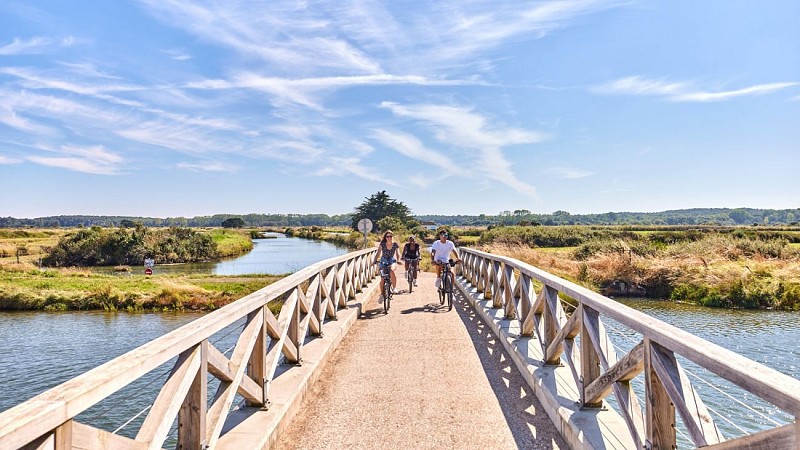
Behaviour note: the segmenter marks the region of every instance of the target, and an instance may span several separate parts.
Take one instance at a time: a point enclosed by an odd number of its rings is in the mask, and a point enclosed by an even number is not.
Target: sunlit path
[[[308,397],[313,400],[303,405],[304,414],[298,415],[279,441],[279,448],[555,448],[566,448],[552,423],[496,338],[458,294],[452,312],[440,305],[433,284],[435,275],[422,272],[418,288],[408,295],[406,283],[400,281],[389,315],[385,315],[376,300],[366,305],[364,318],[356,323],[342,342]]]

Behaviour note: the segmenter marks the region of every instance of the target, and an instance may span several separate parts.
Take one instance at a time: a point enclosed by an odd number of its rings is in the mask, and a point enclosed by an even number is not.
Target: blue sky
[[[504,210],[586,213],[663,210],[698,207],[800,208],[800,2],[735,0],[683,1],[346,1],[261,1],[149,0],[104,2],[5,0],[0,13],[0,216],[31,217],[65,214],[191,216],[221,213],[348,213],[365,198],[382,189],[420,214],[496,214]]]

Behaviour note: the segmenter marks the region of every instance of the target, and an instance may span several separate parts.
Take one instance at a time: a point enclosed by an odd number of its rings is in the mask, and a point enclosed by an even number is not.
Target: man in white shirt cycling
[[[442,265],[448,263],[451,252],[455,253],[457,261],[459,259],[459,255],[454,243],[448,239],[448,233],[445,229],[439,232],[439,239],[432,244],[431,249],[431,261],[436,266],[437,274],[435,285],[437,289],[441,287],[441,273],[443,269]]]

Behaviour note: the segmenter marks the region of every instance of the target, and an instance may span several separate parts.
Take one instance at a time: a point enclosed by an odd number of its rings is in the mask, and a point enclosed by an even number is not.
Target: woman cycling
[[[414,236],[410,236],[407,243],[404,245],[402,253],[402,258],[406,263],[406,270],[412,270],[413,272],[414,286],[417,286],[417,277],[418,265],[420,257],[420,246],[416,242]]]
[[[393,293],[395,291],[396,281],[395,269],[399,258],[399,245],[393,241],[393,232],[390,230],[386,230],[380,243],[379,250],[376,255],[375,262],[376,263],[380,262],[381,269],[388,268],[390,274],[392,289]],[[381,295],[384,295],[383,287],[383,283],[381,283]]]

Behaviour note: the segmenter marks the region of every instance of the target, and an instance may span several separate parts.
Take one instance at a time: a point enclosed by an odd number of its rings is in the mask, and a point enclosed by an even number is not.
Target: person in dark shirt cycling
[[[417,286],[417,279],[418,265],[420,257],[420,246],[417,244],[414,236],[410,236],[407,243],[404,245],[402,253],[402,258],[406,263],[406,270],[413,270],[414,286]]]
[[[386,230],[380,243],[379,250],[376,254],[375,261],[376,264],[380,262],[380,267],[389,270],[391,279],[392,291],[395,292],[396,280],[395,270],[398,263],[399,251],[399,245],[393,241],[393,232],[390,230]],[[384,295],[383,288],[383,283],[381,283],[381,295]]]

